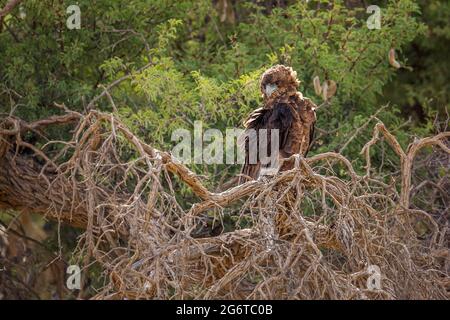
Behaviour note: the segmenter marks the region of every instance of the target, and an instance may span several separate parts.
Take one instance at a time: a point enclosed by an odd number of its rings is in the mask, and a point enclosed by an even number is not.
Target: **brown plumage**
[[[278,158],[285,159],[290,157],[295,154],[307,155],[314,133],[314,126],[316,119],[315,109],[316,107],[314,103],[297,91],[300,82],[297,80],[296,73],[292,68],[281,65],[277,65],[264,72],[261,78],[261,90],[264,99],[264,103],[263,107],[254,110],[244,124],[246,129],[245,134],[245,162],[241,172],[240,183],[245,182],[248,178],[257,179],[260,175],[261,169],[269,165],[262,165],[260,161],[260,148],[256,148],[256,163],[251,163],[250,151],[250,147],[254,142],[257,147],[259,144],[259,130],[263,129],[267,129],[267,149],[270,156],[270,129],[279,129],[279,149]],[[288,170],[294,167],[295,159],[283,163],[278,169],[282,171]],[[251,129],[255,130],[257,134],[252,136],[247,134]]]

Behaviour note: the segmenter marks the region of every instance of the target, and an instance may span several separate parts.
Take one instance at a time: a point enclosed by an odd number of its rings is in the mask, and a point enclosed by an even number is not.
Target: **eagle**
[[[266,147],[266,156],[271,156],[271,130],[278,129],[278,142],[277,159],[275,172],[290,170],[295,166],[295,159],[285,160],[298,153],[305,157],[309,151],[313,138],[316,119],[316,105],[309,99],[305,97],[298,90],[300,82],[297,78],[297,73],[290,67],[282,65],[275,65],[264,72],[261,77],[260,84],[263,100],[263,106],[253,111],[244,123],[243,144],[245,155],[244,162],[239,180],[239,184],[251,179],[255,180],[266,174],[265,170],[269,165],[261,162],[261,147]],[[267,138],[264,142],[267,146],[260,146],[260,133],[262,129],[266,130]],[[249,154],[256,149],[256,156]],[[250,131],[256,132],[253,136]],[[261,134],[265,135],[264,130]]]

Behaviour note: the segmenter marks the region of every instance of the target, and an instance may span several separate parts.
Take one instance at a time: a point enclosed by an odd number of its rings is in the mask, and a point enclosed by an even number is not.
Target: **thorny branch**
[[[66,114],[30,123],[11,116],[0,121],[0,207],[43,214],[87,230],[78,243],[86,266],[91,258],[101,265],[110,281],[95,298],[299,298],[366,299],[389,298],[442,298],[447,296],[448,282],[446,262],[442,262],[442,253],[446,246],[447,225],[438,224],[426,211],[410,207],[411,175],[414,159],[421,149],[432,146],[449,155],[450,151],[446,140],[450,132],[414,141],[405,151],[381,122],[375,126],[373,137],[363,148],[367,164],[365,177],[359,176],[349,160],[338,153],[329,152],[304,159],[297,155],[297,167],[272,178],[248,182],[219,193],[210,192],[198,176],[168,153],[154,148],[137,137],[114,115],[92,110],[83,115],[66,109]],[[381,133],[401,160],[400,191],[371,175],[370,149],[378,142]],[[25,141],[22,137],[29,130],[44,137],[44,128],[54,125],[73,125],[74,131],[71,141],[49,141],[40,148]],[[220,225],[225,212],[237,218],[235,230],[212,235],[194,236],[199,223],[206,223],[212,217]],[[172,184],[172,176],[185,183],[201,201],[189,207],[178,202]],[[375,291],[366,289],[367,267],[374,263],[382,269],[383,287]],[[416,224],[426,220],[432,227],[425,237],[416,235]],[[348,174],[348,181],[333,173],[337,165]],[[125,149],[133,156],[125,157],[120,151]],[[51,145],[60,145],[49,152]]]

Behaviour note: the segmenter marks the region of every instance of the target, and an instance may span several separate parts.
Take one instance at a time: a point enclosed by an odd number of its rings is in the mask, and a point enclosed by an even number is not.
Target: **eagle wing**
[[[315,127],[316,120],[309,125],[309,139],[308,148],[303,156],[306,157],[311,148],[312,143],[314,139]]]
[[[250,177],[252,179],[258,179],[261,170],[261,166],[259,150],[259,130],[263,129],[267,129],[267,155],[270,156],[271,144],[271,129],[279,129],[279,149],[282,155],[286,153],[291,153],[293,149],[293,141],[291,138],[291,131],[292,125],[297,118],[294,110],[287,103],[277,103],[271,109],[263,108],[257,109],[251,113],[245,124],[246,129],[244,133],[245,139],[244,145],[245,155],[245,161],[241,171],[240,183],[244,182],[246,177]],[[256,163],[251,163],[250,152],[250,146],[256,146]],[[254,130],[254,134],[250,134],[250,130]]]
[[[306,157],[311,148],[312,143],[314,139],[315,128],[316,120],[316,114],[315,110],[317,107],[310,99],[306,98],[304,98],[305,105],[303,110],[301,110],[300,117],[302,118],[302,122],[304,125],[309,134],[308,135],[307,147],[303,153],[303,156]]]
[[[290,131],[289,138],[292,142],[292,149],[285,149],[280,150],[281,157],[285,159],[290,157],[295,154],[301,154],[304,158],[308,154],[313,140],[316,118],[315,110],[316,106],[309,98],[302,98],[296,101],[295,113],[297,116],[291,126]],[[279,171],[285,171],[294,168],[295,162],[295,158],[284,162],[283,163]]]

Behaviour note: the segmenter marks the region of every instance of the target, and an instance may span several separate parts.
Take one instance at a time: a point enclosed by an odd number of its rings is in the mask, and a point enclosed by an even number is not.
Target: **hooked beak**
[[[265,89],[265,93],[267,97],[270,97],[274,91],[275,92],[277,89],[277,85],[273,84],[269,84],[267,85],[266,85]]]

